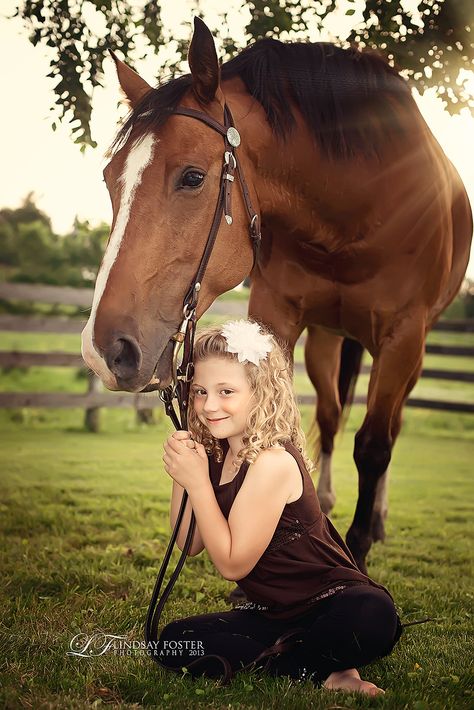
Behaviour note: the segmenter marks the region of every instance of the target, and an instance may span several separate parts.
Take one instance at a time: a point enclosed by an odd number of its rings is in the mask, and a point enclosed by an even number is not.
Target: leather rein
[[[185,297],[183,305],[183,319],[178,331],[173,337],[174,342],[172,366],[172,384],[160,391],[160,397],[165,406],[165,410],[177,430],[187,430],[187,414],[190,387],[194,372],[193,351],[196,320],[196,310],[200,288],[212,252],[223,215],[227,224],[232,225],[232,187],[237,176],[241,187],[244,203],[249,221],[249,233],[254,253],[254,265],[257,260],[261,238],[258,214],[254,210],[238,156],[234,150],[241,144],[240,134],[235,127],[230,109],[224,105],[224,124],[220,123],[205,113],[192,108],[180,106],[170,112],[170,115],[182,115],[201,121],[224,137],[224,155],[218,195],[213,219],[205,247],[195,276]],[[195,529],[195,516],[192,512],[185,543],[176,567],[160,597],[160,593],[165,575],[182,521],[188,497],[187,490],[184,491],[175,526],[157,577],[149,606],[145,628],[145,640],[154,661],[160,663],[157,653],[157,636],[159,620],[163,609],[184,564],[192,543]],[[230,665],[225,657],[213,656],[224,664],[224,682],[228,682],[232,674]],[[177,398],[178,413],[172,403]],[[192,662],[197,663],[210,656],[205,656]],[[182,347],[183,353],[179,364],[179,355]]]

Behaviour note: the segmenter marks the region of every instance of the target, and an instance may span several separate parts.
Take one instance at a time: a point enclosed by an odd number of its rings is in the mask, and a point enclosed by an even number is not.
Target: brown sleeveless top
[[[303,480],[303,493],[299,499],[286,505],[270,543],[251,572],[238,582],[250,602],[239,607],[256,609],[270,618],[287,619],[307,613],[319,600],[341,591],[348,586],[356,584],[366,584],[382,589],[392,598],[388,590],[360,572],[350,551],[329,519],[321,510],[314,485],[300,453],[290,441],[282,441],[282,445],[297,461]],[[210,456],[210,478],[219,507],[227,520],[236,496],[245,479],[249,466],[248,462],[243,463],[233,481],[219,485],[223,463],[217,463]],[[224,438],[221,442],[225,456],[229,448],[228,440]]]

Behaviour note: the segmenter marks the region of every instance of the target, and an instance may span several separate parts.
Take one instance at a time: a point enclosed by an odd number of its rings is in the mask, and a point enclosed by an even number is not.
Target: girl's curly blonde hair
[[[253,463],[261,451],[289,439],[300,452],[309,471],[315,467],[305,453],[305,436],[302,430],[300,414],[293,389],[291,360],[286,346],[279,343],[274,335],[259,323],[262,332],[271,337],[272,351],[257,365],[248,361],[244,363],[248,381],[254,396],[253,405],[249,413],[245,430],[242,438],[243,446],[234,460],[235,467],[239,467],[245,461]],[[238,363],[238,355],[227,351],[227,342],[221,331],[223,326],[213,326],[197,331],[195,341],[193,358],[195,363],[214,357],[218,357]],[[223,462],[223,450],[219,440],[212,436],[209,430],[198,418],[194,411],[194,395],[192,387],[189,398],[188,427],[193,437],[204,446],[207,452],[213,456],[215,461]]]

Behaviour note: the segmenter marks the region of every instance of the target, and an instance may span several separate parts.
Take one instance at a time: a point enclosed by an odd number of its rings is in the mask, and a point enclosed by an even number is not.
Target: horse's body
[[[321,433],[322,469],[318,491],[323,508],[328,513],[334,502],[330,479],[330,458],[342,411],[338,386],[343,338],[356,339],[373,357],[366,417],[356,437],[354,455],[359,473],[359,499],[347,541],[362,569],[372,540],[383,538],[383,520],[386,514],[386,477],[392,448],[400,429],[402,406],[420,373],[427,331],[457,293],[467,265],[472,229],[470,208],[462,182],[422,119],[405,83],[378,58],[319,44],[311,52],[298,45],[260,44],[223,67],[221,84],[211,36],[200,23],[190,49],[191,75],[156,91],[118,61],[119,79],[135,110],[122,135],[121,146],[105,171],[115,212],[112,233],[98,280],[91,317],[82,337],[84,358],[110,388],[138,391],[152,384],[163,387],[170,381],[170,340],[180,322],[180,308],[205,244],[215,200],[213,193],[222,159],[222,140],[205,126],[185,116],[166,117],[165,108],[181,105],[200,108],[221,121],[224,96],[243,140],[239,154],[253,202],[262,219],[262,248],[252,275],[249,315],[267,324],[293,349],[304,328],[308,329],[305,354],[307,371],[318,393],[317,419]],[[201,290],[197,312],[200,317],[218,295],[239,283],[252,269],[252,251],[246,234],[243,201],[235,190],[233,225],[222,224]],[[191,165],[206,175],[201,187],[182,187],[183,177]]]

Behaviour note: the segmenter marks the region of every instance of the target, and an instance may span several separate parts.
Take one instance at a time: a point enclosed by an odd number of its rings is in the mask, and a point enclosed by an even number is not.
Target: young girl
[[[177,431],[165,442],[164,465],[173,482],[170,518],[174,527],[184,487],[190,495],[177,542],[182,550],[189,523],[191,506],[196,518],[196,528],[190,554],[197,555],[205,548],[219,572],[228,580],[236,580],[250,601],[231,610],[181,619],[166,625],[160,637],[160,663],[175,670],[187,665],[192,675],[205,674],[214,677],[222,673],[222,658],[234,672],[254,661],[274,675],[286,674],[295,679],[310,678],[322,687],[376,695],[385,692],[372,683],[361,679],[356,669],[390,653],[402,631],[390,592],[359,571],[347,546],[320,507],[304,452],[305,440],[293,391],[290,365],[276,339],[255,322],[238,321],[200,331],[196,337],[194,352],[195,372],[190,395],[189,432]]]

